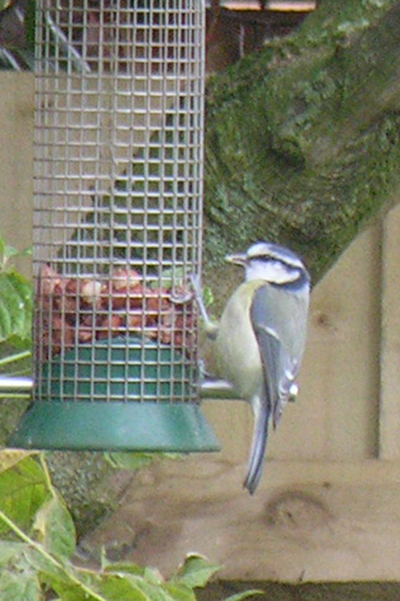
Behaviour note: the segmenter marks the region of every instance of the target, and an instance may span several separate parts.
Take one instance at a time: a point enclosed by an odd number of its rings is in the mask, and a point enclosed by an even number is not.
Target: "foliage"
[[[113,468],[127,470],[137,470],[148,466],[155,461],[162,459],[176,459],[182,457],[182,455],[176,453],[158,452],[110,452],[104,454],[105,459]]]
[[[64,502],[52,484],[43,454],[13,450],[0,451],[0,545],[0,599],[11,601],[41,601],[45,599],[53,601],[195,601],[195,589],[206,585],[209,580],[218,570],[218,566],[208,563],[204,557],[194,554],[189,555],[184,562],[170,579],[165,581],[156,569],[144,568],[132,563],[111,563],[104,557],[98,570],[77,567],[72,562],[76,541],[73,521]],[[246,591],[238,597],[234,595],[234,601],[240,601],[257,591]]]
[[[32,283],[18,271],[15,265],[15,259],[32,254],[29,249],[19,251],[5,242],[4,238],[0,234],[0,369],[3,374],[16,375],[29,371],[32,343],[31,334],[32,324],[33,292]]]

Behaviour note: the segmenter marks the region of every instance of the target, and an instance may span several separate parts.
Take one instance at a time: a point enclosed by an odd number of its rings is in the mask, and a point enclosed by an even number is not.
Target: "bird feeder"
[[[37,0],[36,19],[34,246],[35,317],[34,330],[35,381],[33,402],[20,424],[11,445],[26,448],[169,451],[218,451],[218,443],[200,408],[198,400],[197,310],[189,279],[201,269],[203,169],[204,36],[205,8],[202,0]]]

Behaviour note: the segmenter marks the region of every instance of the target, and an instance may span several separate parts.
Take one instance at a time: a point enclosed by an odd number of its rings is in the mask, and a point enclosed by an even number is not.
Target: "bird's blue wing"
[[[255,293],[251,309],[251,318],[260,353],[264,374],[266,392],[275,427],[279,419],[284,405],[290,395],[291,388],[299,368],[303,345],[296,349],[296,332],[290,331],[290,323],[291,318],[297,319],[299,313],[302,309],[302,305],[294,295],[288,295],[280,289],[266,284],[258,288]]]
[[[294,380],[298,373],[305,344],[306,324],[308,305],[308,290],[299,292],[268,284],[262,284],[255,289],[250,311],[250,316],[260,355],[264,378],[264,384],[252,400],[255,416],[255,429],[247,476],[244,484],[251,494],[255,491],[262,474],[268,435],[268,428],[271,415],[275,427],[281,415],[284,405],[292,393]]]
[[[256,337],[260,353],[263,372],[263,380],[264,384],[252,400],[255,422],[253,441],[247,474],[244,485],[252,495],[255,491],[261,478],[264,466],[270,417],[277,399],[276,377],[267,377],[270,373],[279,374],[279,357],[281,352],[279,340],[273,331],[268,327],[266,317],[266,294],[265,285],[260,288],[256,289],[250,309],[250,316],[253,330]]]

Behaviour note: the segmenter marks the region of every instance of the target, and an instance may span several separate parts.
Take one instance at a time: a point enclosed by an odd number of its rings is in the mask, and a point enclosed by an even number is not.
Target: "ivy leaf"
[[[30,455],[34,455],[38,453],[38,451],[24,451],[17,449],[5,449],[0,452],[0,473],[6,470],[11,468],[16,465]]]
[[[31,341],[33,295],[32,284],[21,274],[15,271],[8,273],[4,272],[0,273],[0,343],[9,340],[16,344],[29,345]]]
[[[144,572],[144,568],[136,564],[131,563],[119,562],[114,563],[110,563],[102,566],[104,571],[104,572],[111,573],[114,575],[132,574],[138,576],[143,576]]]
[[[161,583],[156,584],[156,583],[149,582],[147,578],[130,575],[126,575],[124,579],[127,585],[131,586],[135,595],[132,599],[132,601],[136,601],[136,597],[139,601],[140,597],[145,601],[175,601]],[[130,597],[127,597],[127,601],[130,601]]]
[[[9,569],[0,573],[0,598],[9,601],[40,601],[43,599],[37,573],[31,569],[23,570],[19,567],[15,570]]]
[[[28,530],[31,526],[36,513],[40,507],[49,498],[49,492],[45,473],[40,465],[30,456],[26,456],[25,458],[0,472],[0,507],[9,519],[16,523],[17,526],[23,530]],[[4,535],[9,532],[9,527],[0,520],[0,534]]]
[[[46,551],[57,557],[64,559],[70,559],[74,552],[76,540],[75,527],[71,516],[60,496],[56,494],[42,506],[36,514],[33,528],[36,535],[36,539],[42,544]]]
[[[4,261],[7,262],[14,257],[20,255],[20,251],[19,251],[14,247],[8,244],[5,244],[3,248],[3,253]]]
[[[100,590],[100,594],[104,596],[104,598],[108,600],[135,601],[155,601],[153,597],[149,596],[144,592],[141,589],[133,579],[129,576],[109,576],[101,582]]]
[[[179,568],[176,574],[171,578],[171,582],[175,583],[184,584],[190,588],[203,587],[208,583],[210,579],[216,572],[220,570],[220,566],[209,563],[206,558],[198,554],[189,554],[186,558],[184,563]]]
[[[14,542],[1,540],[0,543],[0,567],[17,561],[18,557],[22,555],[23,552],[27,550],[28,546],[24,543]],[[2,571],[0,568],[0,574]]]
[[[118,601],[157,601],[154,595],[150,596],[142,591],[135,579],[128,575],[124,575],[120,574],[116,575],[104,574],[88,574],[80,573],[79,577],[86,586],[85,589],[78,584],[74,584],[61,582],[51,582],[52,586],[63,601]],[[89,594],[90,589],[96,596]]]
[[[179,601],[196,601],[196,597],[192,589],[188,586],[183,584],[173,583],[166,583],[164,586],[166,591],[172,596],[174,600]]]
[[[7,244],[5,240],[0,233],[0,271],[8,271],[13,268],[12,265],[13,261],[11,260],[14,258],[28,256],[32,256],[32,249],[33,248],[29,247],[21,251],[11,245]]]
[[[118,597],[104,597],[99,593],[101,583],[105,577],[97,572],[83,570],[76,568],[70,563],[65,563],[65,573],[59,577],[52,577],[52,569],[49,565],[49,571],[44,570],[43,573],[46,577],[46,584],[56,593],[57,593],[62,601],[117,601]]]
[[[62,565],[56,560],[53,561],[51,556],[45,554],[44,549],[43,552],[40,547],[38,548],[30,548],[27,558],[30,564],[38,574],[40,574],[42,581],[46,583],[48,586],[52,586],[53,582],[61,582],[66,584],[70,584],[72,575],[74,574],[75,568],[69,563],[65,561]]]
[[[14,543],[1,541],[0,546],[0,599],[10,601],[42,601],[41,588],[37,571],[33,568],[29,561],[30,547],[24,543]]]

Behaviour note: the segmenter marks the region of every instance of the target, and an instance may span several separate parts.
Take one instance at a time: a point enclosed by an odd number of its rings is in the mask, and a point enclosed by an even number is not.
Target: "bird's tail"
[[[244,487],[247,488],[250,494],[254,493],[260,481],[263,472],[268,435],[268,427],[270,415],[270,405],[264,397],[259,406],[256,407],[255,414],[255,419],[254,432],[248,470],[246,478],[244,482]]]

